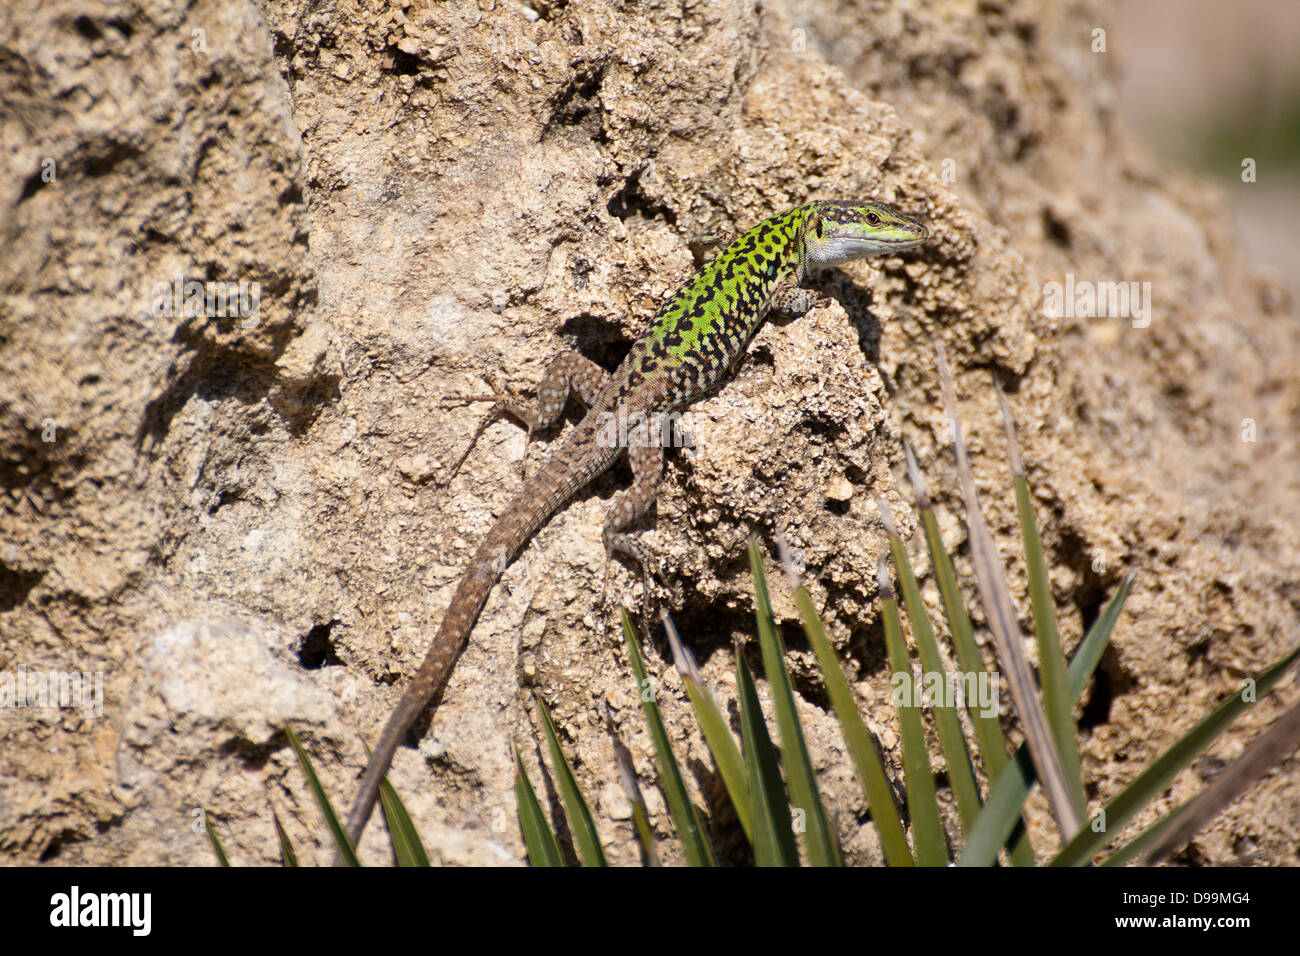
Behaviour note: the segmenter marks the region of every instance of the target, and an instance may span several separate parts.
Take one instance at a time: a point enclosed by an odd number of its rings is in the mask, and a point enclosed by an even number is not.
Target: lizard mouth
[[[909,231],[893,239],[901,245],[913,245],[922,243],[928,239],[930,235],[929,227],[923,222],[915,218],[899,216],[905,226]]]
[[[914,248],[921,245],[928,239],[929,235],[928,231],[924,226],[920,226],[918,234],[901,236],[896,238],[890,238],[885,241],[894,249],[899,250]]]
[[[871,236],[847,236],[824,239],[816,248],[809,251],[810,262],[819,267],[840,265],[856,259],[903,251],[920,246],[928,237],[928,231],[923,225],[916,223],[916,232],[902,232]]]

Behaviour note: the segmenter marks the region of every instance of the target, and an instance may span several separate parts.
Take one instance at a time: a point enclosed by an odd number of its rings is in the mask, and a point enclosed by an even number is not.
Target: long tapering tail
[[[464,647],[493,587],[532,535],[580,488],[611,464],[617,451],[594,446],[594,430],[581,427],[553,458],[531,479],[489,531],[465,572],[425,658],[389,718],[368,761],[345,826],[350,842],[357,847],[378,796],[380,784],[403,737],[444,685]]]
[[[443,686],[461,652],[490,593],[514,554],[505,554],[500,520],[481,545],[461,581],[425,659],[407,687],[384,727],[365,769],[357,796],[349,813],[346,828],[350,841],[356,847],[375,804],[381,782],[402,739],[420,714]]]

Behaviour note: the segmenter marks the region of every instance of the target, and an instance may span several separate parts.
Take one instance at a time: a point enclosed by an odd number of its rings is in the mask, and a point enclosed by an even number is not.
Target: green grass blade
[[[1246,695],[1239,692],[1226,699],[1153,762],[1103,808],[1104,825],[1095,830],[1091,824],[1080,831],[1051,862],[1051,866],[1070,866],[1086,862],[1108,842],[1111,834],[1119,832],[1137,813],[1166,789],[1175,776],[1209,747],[1253,702],[1245,699]],[[1257,675],[1253,682],[1256,700],[1268,692],[1300,658],[1300,646],[1279,661]]]
[[[958,861],[958,866],[991,866],[999,850],[1018,823],[1020,811],[1037,777],[1026,745],[1022,743],[1015,755],[995,781],[984,809],[967,839],[967,843]],[[1133,584],[1133,578],[1130,574],[1122,583],[1116,594],[1095,622],[1071,659],[1067,672],[1072,698],[1078,700],[1099,662]]]
[[[1069,692],[1066,660],[1060,637],[1041,540],[1025,470],[1021,458],[1012,415],[1004,394],[997,392],[1004,425],[1025,554],[1028,586],[1039,654],[1039,677],[1047,719],[1056,743],[1068,785],[1080,816],[1086,813],[1086,799],[1077,742],[1077,730],[1073,715],[1073,697]]]
[[[940,817],[936,790],[920,710],[911,704],[917,692],[892,585],[883,558],[878,571],[882,615],[896,711],[900,722],[907,800],[913,827],[918,864],[922,866],[946,866],[949,862],[946,842]]]
[[[1257,775],[1254,771],[1268,769],[1243,766],[1262,741],[1258,737],[1236,762],[1220,771],[1211,786],[1190,800],[1185,802],[1106,858],[1100,865],[1106,867],[1122,866],[1140,856],[1148,856],[1145,862],[1149,865],[1158,862],[1163,843],[1162,836],[1170,833],[1170,840],[1177,843],[1169,849],[1175,849],[1192,836],[1191,831],[1177,837],[1170,829],[1175,826],[1197,828],[1200,824],[1188,824],[1187,815],[1196,812],[1195,804],[1205,798],[1207,803],[1217,803],[1219,810],[1239,794],[1225,793],[1210,797],[1210,791],[1218,785],[1235,790],[1248,787],[1253,783]],[[1296,722],[1300,722],[1300,708],[1293,708],[1288,714],[1291,721],[1290,732],[1295,733]],[[1266,733],[1288,733],[1279,729],[1283,717],[1271,724]]]
[[[230,863],[219,838],[211,822],[210,815],[205,809],[200,812],[202,813],[205,831],[208,839],[213,849],[218,861],[219,865],[223,867],[230,867]]]
[[[325,819],[339,854],[344,862],[350,866],[360,866],[360,862],[316,773],[310,759],[292,728],[286,724],[285,733],[308,780],[309,787]]]
[[[541,715],[557,786],[563,802],[579,856],[584,866],[608,866],[607,862],[588,802],[583,795],[561,746],[553,722],[545,705],[539,698],[537,702]]]
[[[1125,576],[1115,595],[1094,623],[1072,657],[1067,672],[1071,696],[1074,701],[1078,701],[1088,681],[1094,673],[1109,642],[1111,634],[1134,584],[1135,574]]]
[[[656,840],[650,825],[646,805],[636,777],[631,754],[618,736],[614,733],[613,741],[616,760],[622,789],[632,808],[634,826],[643,850],[644,864],[650,867],[660,867],[661,863],[658,853]]]
[[[729,795],[738,819],[748,841],[753,845],[753,809],[744,762],[737,744],[711,690],[704,681],[692,654],[683,644],[672,620],[666,611],[661,611],[661,617],[678,672],[681,677],[701,730]]]
[[[645,861],[647,866],[658,867],[662,865],[658,854],[656,842],[650,825],[646,806],[643,798],[632,804],[634,826],[645,853]]]
[[[1148,865],[1157,864],[1191,840],[1202,827],[1248,790],[1277,764],[1300,747],[1300,703],[1296,703],[1277,718],[1260,734],[1252,739],[1240,756],[1227,767],[1202,791],[1173,815],[1174,822],[1149,851],[1146,861]]]
[[[887,503],[882,500],[878,502],[889,540],[893,561],[902,589],[906,608],[919,654],[923,673],[942,680],[939,700],[930,703],[964,832],[968,831],[980,811],[981,801],[964,734],[955,705],[944,698],[952,685],[940,654],[931,623],[903,542],[895,530]]]
[[[920,471],[910,444],[904,444],[931,562],[939,589],[959,665],[964,674],[988,674],[975,640],[968,612],[956,581],[955,569],[944,545],[935,513],[920,477]],[[986,708],[977,700],[968,705],[968,713],[974,727],[979,748],[979,757],[989,781],[996,781],[1009,762],[1006,743],[997,714],[998,707]],[[1033,866],[1035,861],[1026,826],[1021,822],[1015,825],[1007,844],[1010,860],[1014,866]]]
[[[296,853],[286,831],[283,827],[277,812],[272,808],[273,822],[280,848],[282,863],[285,867],[298,867],[299,864]]]
[[[956,410],[955,391],[942,344],[935,343],[945,409],[948,420],[965,507],[971,559],[977,588],[995,646],[1000,672],[1005,680],[1040,780],[1063,840],[1077,833],[1084,823],[1075,801],[1025,653],[1017,613],[1012,601],[1001,557],[981,508]]]
[[[423,844],[404,804],[385,776],[380,783],[380,799],[386,825],[389,835],[395,864],[400,867],[429,867],[430,863]]]
[[[563,867],[564,863],[558,840],[538,800],[517,749],[514,750],[517,770],[515,786],[518,819],[531,865],[535,867]]]
[[[805,844],[810,863],[815,866],[840,866],[842,862],[824,810],[799,720],[784,661],[785,649],[773,619],[761,555],[756,543],[750,542],[749,556],[755,591],[755,611],[765,672],[773,697],[774,708],[781,740],[783,763],[789,784],[793,807],[802,811],[805,825]]]
[[[914,866],[915,862],[905,836],[887,777],[874,741],[863,720],[855,698],[806,590],[801,587],[794,595],[829,692],[830,697],[865,793],[872,818],[880,837],[886,860],[889,866]]]
[[[1171,826],[1190,801],[1187,801],[1124,845],[1100,863],[1101,867],[1115,867],[1122,866],[1147,852]]]
[[[622,615],[622,626],[641,701],[642,710],[650,730],[665,796],[687,859],[691,866],[715,866],[716,861],[672,750],[641,655],[635,628],[629,615],[624,611]]]
[[[777,752],[768,734],[751,671],[737,648],[737,683],[745,757],[754,810],[755,839],[753,844],[756,864],[760,866],[799,866],[799,856]]]
[[[1077,730],[1072,711],[1073,701],[1068,689],[1067,668],[1052,600],[1046,565],[1027,480],[1022,472],[1013,476],[1025,553],[1029,591],[1039,654],[1039,676],[1048,722],[1054,736],[1071,793],[1080,814],[1086,813],[1086,799],[1077,742]]]
[[[915,866],[894,801],[892,792],[873,738],[863,720],[855,696],[806,589],[800,584],[781,540],[782,562],[786,569],[806,634],[816,657],[834,709],[861,782],[888,866]]]

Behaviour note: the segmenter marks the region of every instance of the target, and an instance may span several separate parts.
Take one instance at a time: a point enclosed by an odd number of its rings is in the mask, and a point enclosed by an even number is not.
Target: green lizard
[[[633,476],[631,487],[618,493],[602,527],[606,552],[631,556],[648,569],[653,561],[647,550],[626,532],[654,503],[664,464],[663,442],[651,440],[647,423],[677,411],[721,383],[742,358],[749,342],[771,309],[798,316],[812,307],[821,296],[800,287],[808,272],[862,258],[915,248],[929,237],[925,225],[878,202],[813,201],[766,219],[725,246],[660,308],[648,333],[637,342],[613,374],[576,352],[563,352],[553,360],[539,386],[535,408],[500,394],[487,397],[497,402],[471,439],[470,449],[488,423],[504,412],[521,420],[531,433],[558,422],[570,394],[575,392],[589,411],[486,534],[462,578],[427,655],[386,724],[365,770],[345,828],[356,847],[375,803],[381,781],[403,736],[445,683],[494,585],[527,541],[566,502],[627,452]],[[608,416],[639,424],[626,435],[626,447],[609,440]]]

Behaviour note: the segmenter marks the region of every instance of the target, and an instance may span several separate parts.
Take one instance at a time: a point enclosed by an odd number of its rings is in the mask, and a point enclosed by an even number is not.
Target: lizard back
[[[637,342],[612,377],[613,405],[623,404],[637,411],[666,411],[676,409],[719,382],[742,353],[766,315],[773,291],[803,268],[803,229],[815,206],[807,203],[765,220],[733,240],[686,283],[658,311],[647,334]]]

